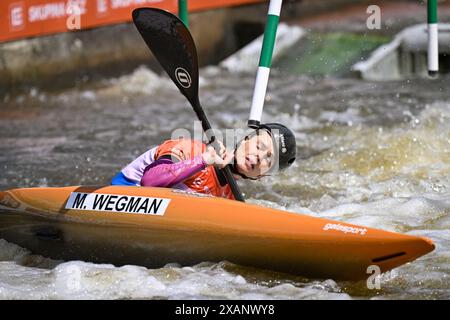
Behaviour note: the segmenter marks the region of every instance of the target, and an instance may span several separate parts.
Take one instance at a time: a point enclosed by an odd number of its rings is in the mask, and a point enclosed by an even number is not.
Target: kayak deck
[[[367,267],[376,265],[384,272],[416,259],[434,249],[434,244],[429,239],[385,231],[253,205],[236,201],[162,188],[111,186],[102,187],[74,186],[61,188],[40,188],[18,189],[0,192],[0,237],[29,249],[33,252],[56,259],[81,260],[119,265],[132,264],[155,268],[174,262],[183,265],[190,265],[206,261],[217,262],[225,260],[243,265],[302,275],[307,277],[358,280],[368,278]]]

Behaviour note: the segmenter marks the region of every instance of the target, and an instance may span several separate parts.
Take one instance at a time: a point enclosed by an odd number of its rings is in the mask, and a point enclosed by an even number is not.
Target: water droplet
[[[35,97],[37,96],[38,92],[39,91],[35,88],[31,88],[30,92],[29,93],[30,96],[34,98]]]

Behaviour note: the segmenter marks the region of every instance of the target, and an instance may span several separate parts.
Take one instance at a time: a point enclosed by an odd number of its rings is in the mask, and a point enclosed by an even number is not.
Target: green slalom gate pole
[[[184,23],[186,27],[189,27],[188,12],[188,0],[178,0],[178,16],[183,23]]]
[[[436,76],[438,72],[439,68],[439,63],[438,56],[439,58],[438,37],[438,27],[437,4],[437,0],[427,0],[428,12],[428,74],[431,76]]]
[[[249,119],[248,122],[248,126],[254,128],[258,127],[261,122],[261,120],[264,103],[267,87],[275,42],[277,30],[282,4],[282,0],[270,0],[269,9],[265,29],[262,47],[253,96]]]

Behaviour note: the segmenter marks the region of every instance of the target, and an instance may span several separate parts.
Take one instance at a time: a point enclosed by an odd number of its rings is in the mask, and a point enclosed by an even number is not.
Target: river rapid
[[[297,76],[274,69],[271,75],[263,120],[283,123],[294,130],[297,138],[299,158],[291,169],[277,176],[265,178],[257,182],[238,182],[249,202],[298,213],[408,234],[429,237],[436,243],[435,251],[413,262],[382,275],[379,289],[369,290],[365,282],[346,282],[312,279],[238,266],[226,261],[182,267],[174,263],[159,269],[149,269],[138,266],[116,266],[78,261],[57,261],[39,256],[4,240],[0,240],[0,299],[414,299],[450,299],[450,108],[449,77],[434,80],[420,79],[384,82],[371,82],[350,78]],[[174,129],[181,128],[192,130],[195,116],[188,103],[167,77],[155,74],[146,67],[140,67],[131,74],[92,85],[56,92],[44,92],[34,89],[23,95],[0,97],[0,189],[32,187],[109,184],[113,175],[150,146],[169,138]],[[214,67],[201,68],[200,98],[211,123],[217,128],[236,128],[245,126],[248,115],[255,75],[234,73]]]

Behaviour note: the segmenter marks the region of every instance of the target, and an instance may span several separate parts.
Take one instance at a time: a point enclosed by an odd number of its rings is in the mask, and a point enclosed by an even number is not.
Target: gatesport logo
[[[178,67],[175,71],[175,76],[178,83],[184,88],[190,88],[192,82],[190,74],[183,68],[182,67]]]
[[[341,231],[342,232],[346,234],[348,233],[364,235],[367,233],[367,229],[365,228],[359,228],[355,227],[347,226],[340,224],[327,223],[323,228],[324,231],[331,230]]]

